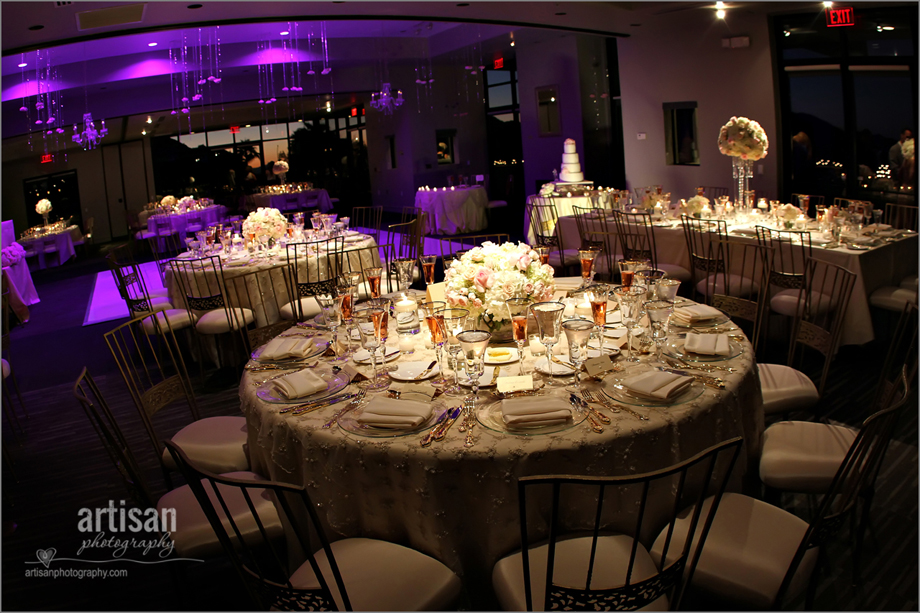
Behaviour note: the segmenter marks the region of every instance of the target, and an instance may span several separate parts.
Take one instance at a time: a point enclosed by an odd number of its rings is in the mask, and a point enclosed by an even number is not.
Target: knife
[[[596,433],[602,433],[604,428],[593,419],[591,410],[583,401],[573,394],[571,394],[569,399],[570,403],[575,410],[586,410],[588,423],[591,429]]]
[[[425,436],[421,439],[420,444],[423,447],[429,446],[434,437],[435,433],[450,416],[451,411],[449,408],[441,415]]]
[[[279,412],[279,414],[283,414],[291,412],[296,415],[300,414],[309,410],[352,399],[357,394],[353,393],[344,393],[289,407]]]
[[[555,362],[565,366],[574,370],[575,368],[574,364],[564,361],[561,360],[555,356],[554,355],[552,359],[554,363]]]
[[[414,380],[420,380],[429,374],[432,369],[434,368],[437,363],[437,360],[433,360],[426,369],[414,378]]]
[[[573,393],[570,396],[570,402],[575,403],[584,410],[598,419],[605,424],[610,424],[611,422],[610,418],[589,405],[587,402]]]
[[[434,441],[439,441],[443,439],[450,428],[461,414],[461,406],[450,410],[450,417],[438,431],[433,438]]]
[[[497,379],[501,370],[502,366],[494,366],[493,369],[493,375],[491,380],[490,385],[496,385]]]

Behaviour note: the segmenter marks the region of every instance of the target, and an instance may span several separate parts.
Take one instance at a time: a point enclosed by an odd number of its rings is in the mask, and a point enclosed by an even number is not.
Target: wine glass
[[[447,340],[447,346],[451,364],[451,368],[454,372],[454,384],[442,390],[442,394],[453,396],[461,396],[466,394],[459,384],[459,356],[461,352],[461,347],[457,335],[465,329],[469,313],[467,309],[447,308],[437,312],[441,317],[436,319],[439,326],[443,325],[442,334]]]
[[[382,342],[378,350],[385,365],[385,358],[386,350],[385,345],[388,338],[389,323],[392,301],[386,298],[371,298],[364,303],[366,307],[382,309],[384,313],[382,319],[380,337]],[[395,372],[399,367],[392,365],[383,367],[384,372]]]
[[[434,283],[435,271],[435,266],[437,259],[437,255],[423,255],[419,257],[421,264],[426,286]]]
[[[488,331],[474,330],[466,330],[456,334],[465,360],[466,369],[473,389],[473,400],[472,405],[478,404],[479,382],[484,370],[484,356],[492,335]],[[471,403],[466,403],[467,413],[467,419],[465,425],[467,429],[473,426],[472,408]]]
[[[581,267],[582,287],[590,285],[594,275],[594,262],[600,251],[596,249],[578,250]]]
[[[379,377],[377,369],[376,349],[382,344],[381,337],[381,329],[384,313],[383,309],[367,308],[359,311],[353,316],[360,334],[362,346],[370,353],[373,371],[373,377],[358,385],[369,391],[381,391],[389,386],[389,378]]]
[[[569,356],[571,361],[575,367],[573,374],[573,383],[574,389],[569,390],[580,394],[581,390],[579,375],[579,371],[587,356],[587,344],[588,340],[595,329],[595,325],[590,321],[579,319],[571,319],[562,323],[562,327],[565,333],[569,346]]]
[[[590,304],[592,317],[595,327],[595,333],[598,339],[599,347],[602,354],[604,351],[604,337],[602,328],[606,323],[606,312],[609,294],[609,287],[605,284],[595,284],[586,288],[584,293],[585,297]]]
[[[874,229],[874,233],[876,236],[879,232],[879,226],[881,222],[883,215],[884,211],[880,208],[875,208],[872,212],[875,227]]]
[[[677,299],[677,294],[680,284],[680,279],[664,278],[659,281],[657,289],[658,295],[658,299],[668,301],[674,303]]]
[[[343,299],[341,308],[342,316],[346,329],[346,336],[347,340],[345,354],[350,356],[353,352],[351,345],[353,325],[353,313],[356,300],[357,288],[356,284],[349,283],[349,272],[343,275],[343,284],[339,289],[339,293],[343,295]]]
[[[370,267],[364,269],[364,276],[368,286],[370,295],[373,299],[380,298],[381,292],[381,279],[383,268],[381,267]]]
[[[399,286],[398,291],[407,291],[413,280],[414,268],[416,261],[416,259],[404,258],[394,260],[394,264],[396,268]]]
[[[653,337],[656,347],[656,358],[660,363],[661,359],[662,346],[669,332],[669,321],[674,309],[673,302],[658,299],[645,302],[644,307],[649,319],[653,332]]]
[[[527,338],[527,326],[528,308],[532,301],[527,298],[513,298],[505,301],[511,317],[513,336],[519,351],[519,371],[521,376],[524,376],[523,365],[523,350],[524,344]]]
[[[531,312],[535,318],[540,336],[540,341],[547,349],[547,370],[548,375],[546,383],[549,387],[563,385],[552,378],[553,367],[552,360],[552,348],[558,342],[561,331],[561,325],[565,304],[558,302],[540,302],[530,306]]]
[[[332,331],[331,345],[335,354],[334,361],[339,361],[346,360],[347,356],[338,354],[338,338],[337,333],[342,321],[342,307],[346,294],[331,293],[327,294],[317,294],[316,299],[322,310],[325,323]]]
[[[533,251],[536,252],[540,260],[541,264],[545,265],[549,265],[550,252],[550,248],[543,246],[539,246],[537,247],[533,247]]]
[[[627,329],[627,362],[639,362],[639,358],[633,355],[632,348],[632,332],[637,325],[639,312],[646,295],[646,290],[645,286],[634,285],[630,286],[617,286],[613,291],[618,301],[622,315],[623,323]]]
[[[661,280],[668,276],[665,271],[658,269],[637,270],[635,274],[635,279],[638,284],[647,287],[649,298],[651,300],[657,299],[658,295],[658,286]]]
[[[446,306],[446,302],[442,301],[433,301],[421,304],[419,308],[419,315],[425,320],[431,335],[432,342],[436,347],[436,357],[440,372],[437,378],[431,381],[431,385],[447,385],[451,382],[444,375],[444,370],[442,365],[442,358],[443,346],[447,340],[446,336],[442,333],[443,323],[443,316],[440,312],[444,310]]]
[[[622,285],[628,287],[632,285],[635,273],[638,269],[640,263],[638,260],[620,259],[618,263],[620,272],[621,282]]]

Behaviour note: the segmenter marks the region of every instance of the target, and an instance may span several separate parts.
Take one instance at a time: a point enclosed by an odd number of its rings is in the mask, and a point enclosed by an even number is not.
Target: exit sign
[[[240,127],[238,126],[230,126],[229,131],[232,134],[238,134],[240,131]]]
[[[41,159],[41,163],[49,163],[53,162],[53,154],[44,154]]]
[[[502,56],[494,59],[494,69],[499,69],[503,68],[503,60]]]
[[[828,27],[852,26],[856,26],[855,15],[855,10],[851,7],[834,7],[826,9],[826,19]]]

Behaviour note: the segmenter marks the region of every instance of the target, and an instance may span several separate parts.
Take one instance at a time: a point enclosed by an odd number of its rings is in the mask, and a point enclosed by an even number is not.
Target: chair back
[[[602,213],[599,215],[593,207],[588,208],[573,206],[576,223],[581,241],[580,249],[597,249],[603,251],[606,247],[605,241],[607,229],[607,224],[606,215]]]
[[[139,266],[135,263],[127,263],[121,264],[116,261],[118,257],[114,252],[105,256],[116,283],[119,293],[129,309],[129,313],[133,316],[141,314],[149,314],[153,308],[147,287]]]
[[[172,214],[158,214],[153,216],[155,232],[158,236],[165,236],[176,233],[172,225]]]
[[[893,227],[891,228],[918,231],[918,207],[914,205],[891,203],[885,203],[885,215],[886,223]]]
[[[707,186],[703,186],[704,194],[711,202],[718,198],[722,196],[730,196],[729,188],[723,187]]]
[[[721,247],[732,267],[726,271],[713,276],[717,281],[721,275],[721,283],[713,283],[711,295],[712,306],[722,311],[733,320],[745,320],[753,326],[749,338],[756,356],[764,321],[769,313],[769,300],[768,281],[771,271],[772,247],[745,241],[728,239]],[[740,277],[741,281],[735,283],[735,288],[749,283],[750,291],[740,292],[732,292],[732,280],[729,273]]]
[[[717,273],[727,274],[730,269],[726,260],[725,246],[728,241],[727,226],[724,220],[693,218],[682,214],[681,219],[689,256],[693,298],[696,299],[698,292],[697,283],[703,279],[714,282]],[[707,302],[711,300],[712,292],[707,292]]]
[[[241,321],[242,313],[232,308],[227,296],[223,268],[219,256],[207,256],[197,259],[174,259],[169,262],[174,279],[178,285],[185,301],[185,305],[191,317],[210,311],[223,310],[227,322],[234,322],[230,329],[239,329],[247,327],[245,321]]]
[[[329,585],[329,579],[316,560],[314,536],[324,553],[337,591],[346,610],[351,611],[352,607],[339,569],[315,508],[304,487],[278,482],[236,479],[207,472],[194,466],[178,446],[167,440],[166,446],[193,492],[232,564],[255,602],[265,610],[338,610]],[[288,554],[277,546],[266,527],[270,520],[259,512],[259,506],[253,502],[259,497],[270,497],[285,526],[290,526],[318,582],[318,586],[311,588],[294,587],[290,580],[292,569],[288,568]],[[246,502],[250,513],[242,511],[235,516],[228,512],[228,499],[238,493]]]
[[[657,250],[651,214],[644,212],[637,212],[633,213],[617,210],[612,211],[617,235],[623,252],[623,257],[628,260],[647,259],[651,261],[652,268],[658,268]]]
[[[422,208],[412,205],[414,206],[403,206],[401,212],[400,223],[405,223],[410,222],[418,218],[424,211]]]
[[[350,222],[349,227],[356,230],[360,228],[373,237],[376,242],[380,242],[380,232],[383,210],[383,206],[370,206],[368,207],[354,207],[350,216]]]
[[[812,248],[811,233],[807,231],[777,230],[762,226],[756,226],[756,232],[759,243],[763,246],[771,248],[772,260],[769,280],[771,285],[785,289],[800,289],[804,283],[805,264],[812,256]]]
[[[621,477],[543,476],[522,477],[518,481],[525,599],[528,611],[535,610],[532,595],[529,546],[535,534],[543,534],[527,519],[547,514],[535,508],[550,489],[549,537],[543,610],[638,609],[646,606],[663,596],[670,594],[671,608],[678,608],[686,585],[691,582],[694,570],[741,447],[742,439],[737,437],[712,447],[687,460],[655,472]],[[554,582],[556,566],[555,553],[566,525],[584,526],[578,533],[586,535],[589,525],[591,542],[587,564],[566,559],[565,564],[588,568],[583,585],[562,586]],[[593,588],[594,575],[602,575],[606,569],[597,565],[595,557],[599,539],[612,530],[632,538],[624,577],[616,577],[622,584],[616,587]],[[669,526],[661,558],[663,567],[653,576],[633,576],[640,544],[661,531],[665,522]],[[679,510],[695,503],[687,537],[680,552],[670,550]],[[716,496],[706,516],[702,517],[702,501],[709,495]],[[699,539],[693,538],[699,528]]]
[[[549,248],[550,252],[556,251],[560,266],[565,270],[565,252],[567,248],[562,233],[557,232],[558,214],[554,199],[550,197],[536,196],[532,198],[530,219],[536,244],[533,246],[540,246]]]
[[[154,508],[154,501],[133,453],[108,404],[85,367],[84,367],[74,385],[73,393],[88,418],[109,458],[121,476],[134,502],[144,508]]]
[[[485,243],[489,242],[500,245],[511,240],[509,234],[500,233],[498,234],[483,234],[459,237],[448,236],[440,240],[440,254],[442,258],[447,255],[454,255],[463,253],[475,247],[479,247]]]
[[[344,269],[343,263],[344,237],[339,236],[310,242],[290,243],[286,245],[286,265],[288,284],[288,293],[295,306],[295,313],[297,321],[303,321],[305,316],[301,299],[322,294],[335,293],[339,277]]]
[[[153,424],[152,418],[162,409],[179,400],[184,400],[194,421],[199,419],[198,409],[187,372],[185,362],[168,319],[141,315],[104,334],[104,338],[143,422],[157,457],[162,454],[163,446]],[[144,334],[143,323],[147,317],[151,317],[157,333],[152,335]]]
[[[806,263],[804,284],[799,293],[797,313],[793,325],[793,341],[790,345],[788,364],[792,365],[797,354],[804,354],[805,346],[817,351],[822,355],[824,362],[817,393],[822,394],[830,368],[831,361],[836,352],[844,319],[856,278],[855,274],[839,266],[810,258]]]
[[[907,374],[909,386],[908,390],[912,389],[916,381],[918,365],[918,306],[908,302],[903,310],[893,336],[880,376],[872,406],[876,408],[887,406],[903,374]]]
[[[398,259],[418,259],[422,238],[427,222],[427,214],[421,211],[417,218],[413,219],[397,224],[388,225],[386,241],[394,246],[396,257]]]
[[[398,290],[398,278],[395,269],[392,265],[392,255],[394,251],[394,246],[390,244],[377,245],[373,244],[367,246],[345,249],[343,256],[343,272],[360,272],[365,280],[358,288],[358,300],[363,300],[370,297],[370,290],[367,280],[367,275],[365,271],[369,268],[378,266],[383,268],[381,279],[381,294],[387,294]]]
[[[287,266],[282,263],[267,269],[262,268],[239,275],[226,274],[224,279],[226,292],[229,302],[233,307],[233,313],[237,313],[236,308],[250,309],[253,313],[254,327],[241,326],[245,331],[243,339],[249,352],[267,342],[291,326],[291,322],[280,318],[280,307],[288,302],[288,293]],[[232,329],[239,328],[233,325]]]

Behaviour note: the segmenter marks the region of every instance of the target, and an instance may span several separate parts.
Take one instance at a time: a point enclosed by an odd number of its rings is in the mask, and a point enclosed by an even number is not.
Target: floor
[[[104,245],[96,256],[34,275],[42,303],[33,306],[30,323],[12,330],[10,359],[30,417],[26,418],[16,403],[21,430],[3,423],[3,446],[10,459],[3,468],[3,607],[10,610],[243,610],[251,608],[234,573],[225,562],[190,563],[186,566],[109,564],[98,567],[128,571],[124,578],[41,578],[27,575],[31,569],[41,568],[40,554],[54,548],[56,558],[72,556],[84,543],[77,525],[80,508],[96,508],[127,498],[125,486],[108,460],[72,394],[72,385],[83,366],[88,366],[112,406],[158,497],[166,491],[157,461],[101,335],[122,322],[81,326],[95,271],[104,270]],[[845,530],[830,548],[830,565],[822,572],[815,608],[825,610],[917,610],[918,493],[917,412],[910,410],[903,419],[880,478],[871,531],[859,588],[852,586],[849,541]],[[825,398],[835,420],[857,426],[863,417],[886,345],[877,342],[861,348],[843,348]],[[196,390],[202,416],[238,413],[238,394],[232,382],[219,390]],[[460,607],[486,609],[496,607],[488,586],[470,586]],[[158,424],[163,432],[175,432],[188,417],[181,407],[172,407]],[[815,502],[805,496],[785,496],[783,506],[805,517]],[[782,355],[780,332],[765,344],[766,354]],[[696,608],[713,608],[717,603],[696,603]]]

